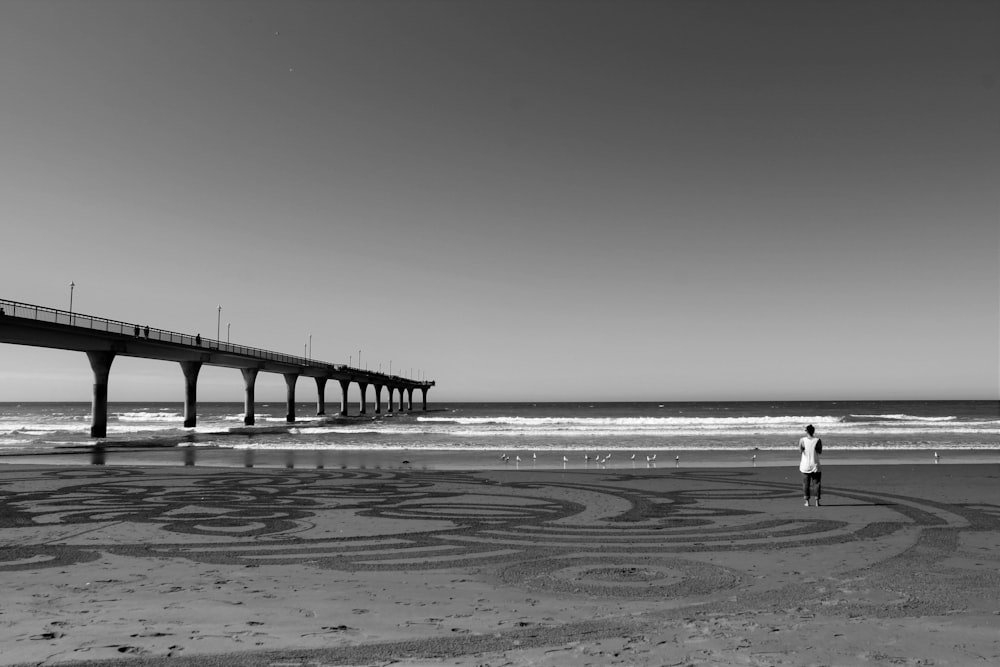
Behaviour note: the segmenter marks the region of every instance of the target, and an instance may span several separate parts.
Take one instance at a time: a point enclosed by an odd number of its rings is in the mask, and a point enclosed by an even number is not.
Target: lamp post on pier
[[[217,336],[216,340],[218,341],[221,335],[221,313],[222,309],[221,305],[218,306],[217,329]]]
[[[230,342],[230,336],[231,322],[230,322],[228,323],[227,324],[227,344],[231,343]]]
[[[70,286],[69,284],[70,290],[69,315],[70,321],[71,325],[73,321],[73,293],[74,295],[75,282],[71,281]]]

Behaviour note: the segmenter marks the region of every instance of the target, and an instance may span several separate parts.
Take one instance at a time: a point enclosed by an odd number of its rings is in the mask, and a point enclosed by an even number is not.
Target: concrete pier
[[[295,386],[299,375],[311,377],[317,382],[317,415],[325,415],[325,386],[328,379],[338,380],[342,391],[341,415],[349,413],[348,390],[351,383],[357,383],[360,389],[359,412],[367,414],[367,386],[375,386],[375,414],[383,413],[383,387],[388,393],[387,411],[412,409],[412,391],[417,388],[423,392],[423,408],[427,410],[427,392],[434,381],[417,381],[399,376],[234,344],[223,341],[84,314],[0,299],[0,343],[86,352],[94,375],[92,409],[91,437],[107,438],[108,385],[112,361],[119,356],[178,362],[184,375],[184,427],[195,427],[197,420],[197,382],[201,367],[207,365],[240,369],[244,383],[244,425],[255,425],[255,383],[260,371],[283,374],[287,387],[287,422],[295,422]]]
[[[100,438],[107,437],[107,407],[108,385],[111,365],[116,355],[112,352],[95,352],[86,352],[94,375],[92,402],[92,423],[90,432],[91,437]]]
[[[367,398],[366,398],[368,383],[361,381],[358,382],[360,391],[359,410],[359,414],[364,415],[367,413],[366,406]]]
[[[244,380],[245,388],[244,413],[244,425],[251,426],[255,424],[255,383],[259,368],[243,368],[240,369]]]
[[[339,381],[342,391],[340,415],[344,416],[348,416],[349,412],[348,393],[350,383],[350,379],[343,379]]]
[[[328,377],[315,377],[317,393],[317,416],[321,416],[325,415],[325,388]]]
[[[296,422],[295,411],[295,389],[297,380],[299,373],[283,373],[287,388],[286,397],[287,406],[286,415],[286,422],[291,423]]]
[[[180,365],[184,374],[185,384],[184,419],[183,425],[187,428],[196,426],[197,402],[197,380],[202,364],[200,361],[181,361]]]

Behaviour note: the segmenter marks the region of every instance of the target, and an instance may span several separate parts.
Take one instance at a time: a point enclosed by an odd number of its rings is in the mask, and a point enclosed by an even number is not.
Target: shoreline
[[[641,450],[605,449],[602,454],[578,449],[556,450],[429,448],[380,447],[300,448],[266,448],[165,444],[157,444],[101,441],[98,445],[86,446],[69,445],[42,451],[7,451],[0,453],[0,464],[24,465],[37,464],[55,465],[198,466],[244,468],[255,467],[416,470],[507,471],[621,471],[721,468],[798,467],[798,453],[794,448],[772,449],[676,449],[667,447]],[[822,457],[822,466],[1000,464],[1000,449],[948,449],[940,448],[874,449],[826,450]]]
[[[788,402],[689,403],[664,405],[650,403],[450,404],[400,413],[306,416],[287,423],[283,406],[262,404],[257,425],[243,426],[240,403],[200,403],[199,426],[181,428],[181,415],[170,405],[141,402],[120,404],[108,438],[92,439],[85,434],[89,407],[84,404],[46,404],[41,409],[12,407],[0,419],[7,431],[0,439],[0,461],[76,465],[99,460],[107,465],[139,465],[369,469],[478,470],[548,470],[782,466],[796,466],[799,422],[820,424],[827,465],[898,464],[947,462],[993,463],[999,456],[996,406],[984,401],[938,401],[932,405],[916,401]],[[299,412],[309,412],[311,404],[297,402]]]

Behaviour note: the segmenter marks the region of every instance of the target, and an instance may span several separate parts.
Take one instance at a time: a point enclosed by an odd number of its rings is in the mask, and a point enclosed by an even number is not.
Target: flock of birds
[[[603,457],[598,455],[592,456],[588,453],[584,455],[585,465],[589,466],[592,461],[597,465],[606,465],[612,457],[612,453],[608,453]],[[657,455],[656,453],[645,456],[647,465],[651,466],[655,466]],[[505,463],[510,463],[511,457],[507,454],[502,452],[500,459]],[[569,457],[563,454],[562,459],[564,469],[570,462]],[[522,460],[521,455],[515,455],[513,459],[518,466]],[[757,454],[753,454],[752,459],[752,465],[756,468]],[[940,461],[939,453],[935,451],[934,456],[935,464]],[[536,463],[538,458],[537,453],[532,453],[532,462]],[[680,461],[680,457],[678,454],[675,458],[675,465],[679,467]],[[634,465],[636,458],[636,454],[632,453],[630,459]]]
[[[593,462],[595,465],[606,465],[612,457],[613,453],[608,453],[603,456],[586,453],[583,458],[586,466]],[[500,458],[504,463],[508,463],[512,460],[519,465],[522,461],[521,455],[515,455],[513,458],[506,453],[502,453]],[[645,456],[647,465],[655,465],[657,457],[656,453]],[[570,462],[570,458],[563,454],[562,459],[564,468]],[[532,453],[531,458],[533,463],[537,462],[538,457],[537,453]],[[636,454],[632,453],[630,459],[633,464],[633,466],[637,458]],[[679,465],[680,459],[679,455],[675,457],[675,464]]]

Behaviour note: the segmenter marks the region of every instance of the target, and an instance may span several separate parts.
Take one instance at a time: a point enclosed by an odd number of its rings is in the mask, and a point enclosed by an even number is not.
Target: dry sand
[[[823,507],[803,507],[795,468],[487,472],[0,465],[0,664],[263,665],[274,667],[345,665],[941,665],[1000,665],[1000,465],[826,466]]]

